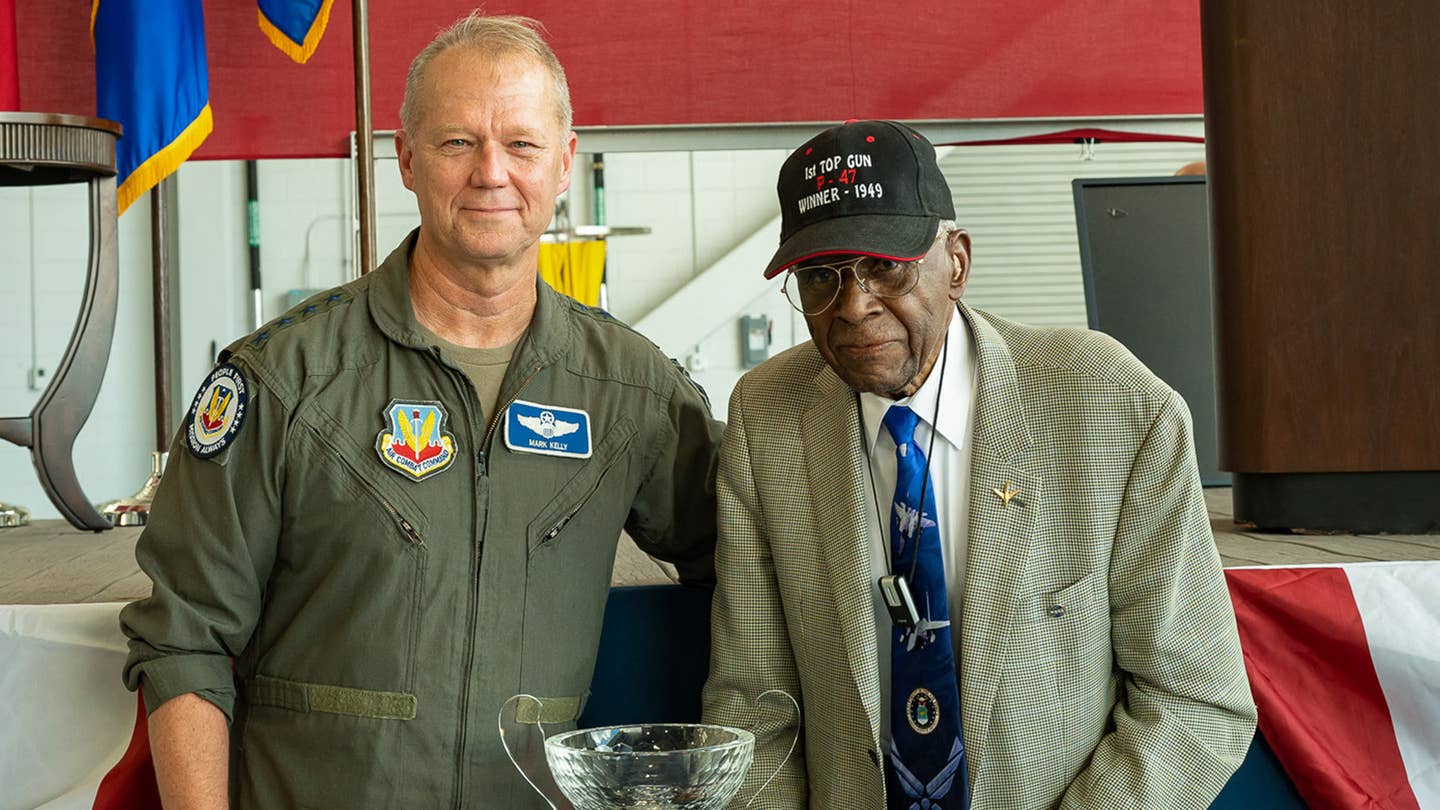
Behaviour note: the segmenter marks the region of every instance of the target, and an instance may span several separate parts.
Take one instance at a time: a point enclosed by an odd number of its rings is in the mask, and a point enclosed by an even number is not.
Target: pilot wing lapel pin
[[[1008,507],[1012,500],[1021,493],[1021,490],[1012,488],[1012,484],[1007,481],[1002,488],[998,487],[992,489],[992,491],[1002,502],[1002,507]]]

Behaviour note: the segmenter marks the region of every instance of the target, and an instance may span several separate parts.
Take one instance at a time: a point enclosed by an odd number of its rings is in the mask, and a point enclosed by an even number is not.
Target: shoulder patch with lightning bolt
[[[197,458],[210,458],[219,454],[231,443],[241,428],[247,411],[248,397],[248,385],[241,371],[234,364],[225,363],[214,369],[200,388],[192,402],[185,421],[185,440],[190,450]]]

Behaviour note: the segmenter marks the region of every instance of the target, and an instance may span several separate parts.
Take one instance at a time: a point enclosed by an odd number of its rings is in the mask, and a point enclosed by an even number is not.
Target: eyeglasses
[[[793,308],[805,315],[817,315],[829,309],[839,297],[844,270],[851,271],[859,288],[867,294],[882,298],[902,297],[912,291],[918,282],[921,260],[906,262],[868,256],[862,256],[846,262],[813,264],[792,268],[787,274],[782,291]]]

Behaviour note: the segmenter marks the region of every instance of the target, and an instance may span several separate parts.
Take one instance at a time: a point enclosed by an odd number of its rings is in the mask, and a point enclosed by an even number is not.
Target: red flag
[[[118,763],[109,771],[100,784],[92,806],[93,810],[161,810],[161,805],[149,747],[147,718],[143,698],[137,694],[137,716],[129,747]]]
[[[1226,569],[1251,686],[1259,709],[1259,728],[1308,805],[1315,810],[1430,810],[1440,807],[1440,633],[1440,562],[1402,562],[1283,568]]]

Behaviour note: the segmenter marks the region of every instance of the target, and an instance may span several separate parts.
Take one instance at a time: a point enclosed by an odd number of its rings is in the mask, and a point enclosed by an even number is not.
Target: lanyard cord
[[[925,478],[922,484],[916,527],[917,537],[923,520],[924,502],[930,480],[930,467],[933,457],[933,448],[938,427],[938,416],[943,388],[948,350],[948,332],[942,345],[941,366],[932,418],[931,430],[926,457]],[[870,481],[870,487],[877,520],[877,524],[882,534],[881,543],[887,573],[893,573],[893,566],[890,556],[890,542],[883,535],[887,534],[878,505],[878,495],[875,485],[869,442],[862,435],[862,446],[865,450],[865,455]],[[854,393],[858,422],[864,427],[863,411],[861,407],[859,391]],[[917,548],[907,580],[913,581],[919,556]]]

